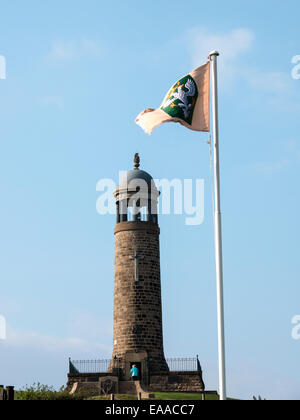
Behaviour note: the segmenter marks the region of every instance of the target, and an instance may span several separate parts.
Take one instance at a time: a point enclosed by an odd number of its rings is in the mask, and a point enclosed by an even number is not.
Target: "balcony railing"
[[[111,363],[111,359],[104,359],[100,360],[69,360],[69,374],[82,374],[103,373],[107,373],[109,367]],[[177,371],[175,372],[197,371],[201,369],[198,357],[196,358],[167,358],[166,360],[171,372]],[[114,362],[115,367],[118,368],[118,361],[117,358]]]

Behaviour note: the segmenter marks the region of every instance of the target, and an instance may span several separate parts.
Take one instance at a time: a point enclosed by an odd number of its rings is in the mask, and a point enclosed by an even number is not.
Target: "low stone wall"
[[[80,383],[84,382],[87,383],[94,383],[99,382],[100,378],[112,376],[111,373],[87,373],[79,374],[81,373],[78,373],[74,374],[68,374],[68,381],[67,386],[73,386],[73,384],[78,382]]]
[[[92,394],[90,395],[100,395],[103,391],[106,393],[119,393],[119,380],[117,376],[113,376],[109,373],[94,373],[92,374],[69,374],[68,377],[67,389],[71,392],[74,388],[76,393],[82,391],[80,390],[87,392]]]
[[[167,375],[151,376],[150,381],[150,385],[147,387],[148,391],[153,392],[202,392],[204,389],[204,385],[202,381],[201,376],[198,372],[192,371],[190,372],[171,372]]]
[[[170,372],[169,374],[153,375],[150,378],[150,384],[143,386],[147,392],[204,392],[204,385],[199,372],[193,371],[189,372]],[[115,388],[115,393],[119,387],[118,384],[123,384],[124,380],[120,383],[117,376],[113,376],[109,373],[103,373],[99,374],[93,373],[91,374],[69,374],[67,387],[70,391],[74,384],[78,382],[78,390],[82,389],[89,390],[100,393],[101,383],[107,379],[113,380],[116,383]]]

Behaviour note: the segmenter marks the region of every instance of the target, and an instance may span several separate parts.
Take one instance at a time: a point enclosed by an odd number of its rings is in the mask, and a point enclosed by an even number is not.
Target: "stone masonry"
[[[148,360],[148,371],[150,375],[168,372],[168,367],[164,357],[163,344],[162,318],[159,239],[160,230],[157,225],[147,222],[126,222],[118,224],[115,229],[115,275],[114,298],[114,336],[113,357],[121,360],[121,368],[128,352],[137,353],[145,352]],[[137,253],[141,257],[138,262],[140,274],[138,283],[135,278],[135,264],[131,257]]]

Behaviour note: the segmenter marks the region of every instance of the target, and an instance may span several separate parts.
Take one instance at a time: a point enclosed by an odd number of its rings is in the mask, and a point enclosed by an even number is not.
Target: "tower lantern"
[[[117,224],[130,221],[138,222],[139,221],[145,222],[146,221],[151,223],[158,224],[157,211],[157,201],[160,194],[157,189],[154,181],[150,174],[144,171],[139,169],[140,165],[140,157],[136,152],[134,160],[134,169],[126,173],[125,177],[121,180],[120,185],[115,192],[117,211]]]

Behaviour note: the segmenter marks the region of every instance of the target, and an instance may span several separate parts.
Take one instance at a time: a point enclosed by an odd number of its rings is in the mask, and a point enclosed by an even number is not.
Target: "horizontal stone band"
[[[149,231],[152,233],[156,233],[160,234],[160,229],[156,224],[149,222],[137,222],[134,221],[130,222],[123,222],[116,225],[114,232],[115,234],[126,231]]]

